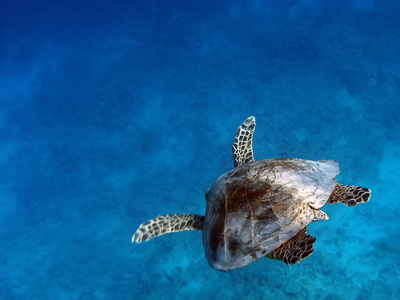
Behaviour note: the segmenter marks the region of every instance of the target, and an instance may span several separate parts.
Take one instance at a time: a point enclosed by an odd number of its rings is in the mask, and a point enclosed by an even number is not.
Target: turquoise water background
[[[1,1],[0,9],[0,299],[358,299],[400,299],[400,224],[399,220],[400,168],[400,7],[399,1],[349,0],[193,1],[117,0],[108,1]],[[316,160],[333,159],[340,163],[339,183],[364,185],[372,190],[371,202],[350,209],[341,203],[323,207],[331,220],[311,223],[308,232],[317,238],[314,254],[299,264],[289,267],[278,261],[262,259],[246,267],[225,273],[212,269],[205,258],[200,231],[191,231],[166,235],[139,245],[131,244],[131,236],[141,223],[160,214],[189,212],[204,215],[206,205],[204,194],[218,176],[234,167],[231,148],[237,127],[251,114],[258,120],[253,144],[255,158],[294,157]]]

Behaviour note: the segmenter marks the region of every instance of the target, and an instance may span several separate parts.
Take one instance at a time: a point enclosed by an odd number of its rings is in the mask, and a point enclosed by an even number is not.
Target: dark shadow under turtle
[[[250,117],[238,128],[233,147],[234,169],[219,177],[206,193],[207,206],[205,216],[190,214],[179,214],[163,215],[142,224],[133,236],[132,242],[139,243],[164,234],[186,230],[203,230],[203,244],[207,260],[212,267],[221,271],[228,271],[245,266],[263,257],[281,260],[288,264],[297,263],[313,253],[315,238],[307,233],[307,226],[311,221],[325,220],[329,218],[321,209],[325,204],[341,202],[348,206],[352,206],[369,201],[371,190],[359,186],[338,184],[335,179],[339,172],[339,164],[332,160],[313,161],[290,158],[267,159],[255,161],[253,156],[252,141],[255,125],[255,117]]]

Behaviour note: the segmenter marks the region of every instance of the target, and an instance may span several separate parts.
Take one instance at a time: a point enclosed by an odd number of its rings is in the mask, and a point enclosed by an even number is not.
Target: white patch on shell
[[[298,198],[308,203],[313,209],[320,209],[326,203],[336,184],[335,178],[339,173],[339,166],[337,162],[332,160],[322,161],[312,161],[297,159],[291,159],[290,161],[296,165],[301,171],[288,169],[284,166],[275,166],[276,177],[273,183],[277,185],[288,186],[292,189],[296,190]],[[265,174],[267,176],[271,175]]]

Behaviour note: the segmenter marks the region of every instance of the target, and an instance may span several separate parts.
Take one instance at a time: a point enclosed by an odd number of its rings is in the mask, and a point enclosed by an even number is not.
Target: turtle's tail
[[[177,232],[187,230],[202,230],[204,223],[204,216],[196,215],[188,213],[186,214],[175,214],[161,215],[144,223],[142,223],[134,234],[132,238],[132,242],[140,243],[144,241],[147,241],[155,237],[168,233]]]
[[[341,202],[348,206],[352,207],[358,205],[356,204],[368,202],[371,196],[371,190],[360,186],[350,185],[344,185],[337,183],[327,203],[334,203]]]

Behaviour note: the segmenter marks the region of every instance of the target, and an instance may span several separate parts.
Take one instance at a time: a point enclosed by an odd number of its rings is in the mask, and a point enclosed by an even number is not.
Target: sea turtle
[[[228,271],[245,266],[263,257],[281,260],[290,265],[299,262],[313,253],[315,238],[307,233],[307,226],[311,221],[327,220],[329,216],[320,209],[326,204],[341,202],[348,206],[352,206],[369,201],[371,190],[359,186],[338,184],[335,179],[339,172],[339,164],[333,160],[324,160],[314,161],[291,158],[266,159],[255,161],[253,155],[252,140],[256,122],[254,117],[248,117],[238,129],[232,149],[235,168],[219,177],[205,194],[207,205],[205,216],[190,214],[173,214],[163,215],[142,224],[133,235],[132,242],[139,243],[167,233],[188,230],[202,230],[202,237],[206,258],[211,266],[220,271]]]

